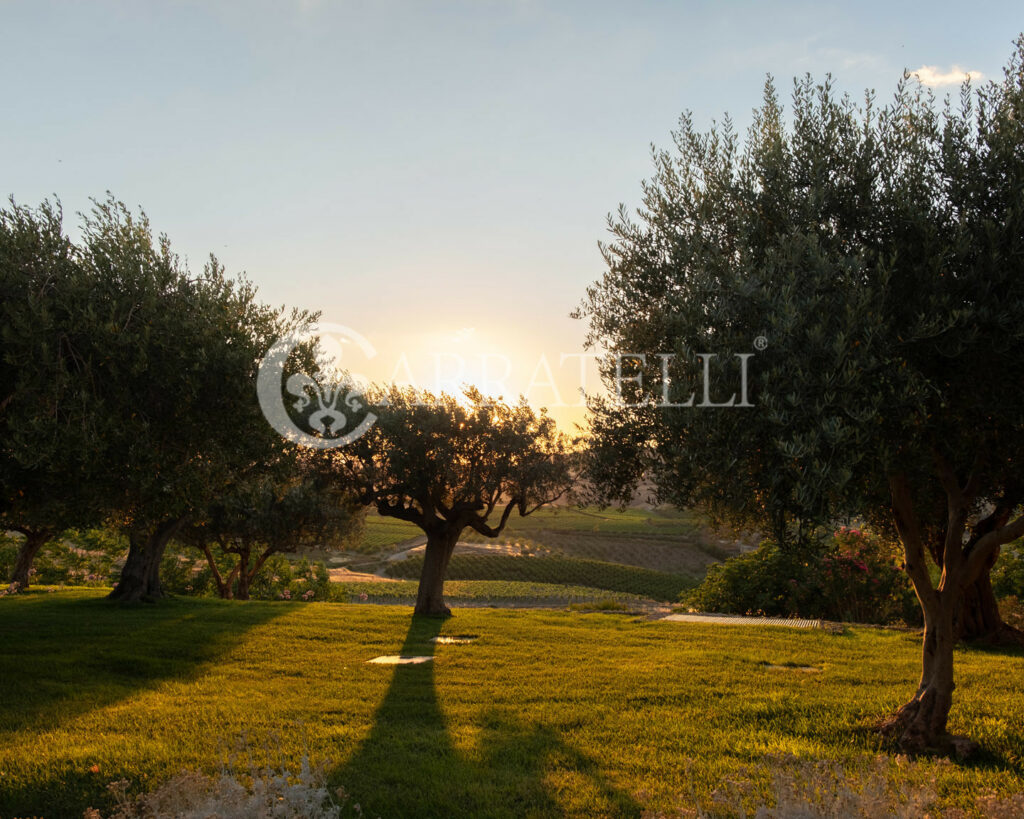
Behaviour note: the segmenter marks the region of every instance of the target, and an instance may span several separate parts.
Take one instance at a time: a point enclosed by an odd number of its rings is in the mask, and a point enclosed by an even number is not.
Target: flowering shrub
[[[120,533],[107,529],[74,530],[70,528],[46,544],[39,552],[29,573],[31,584],[48,585],[62,584],[69,585],[110,585],[115,571],[115,563],[127,553],[127,541]],[[0,578],[9,579],[24,538],[20,535],[0,534]]]
[[[842,527],[829,536],[804,549],[783,549],[767,539],[756,551],[711,566],[702,585],[680,597],[691,609],[727,613],[801,617],[883,624],[900,623],[918,624],[920,615],[916,600],[895,548],[876,535],[861,529]]]
[[[327,568],[321,563],[312,563],[304,558],[294,565],[281,555],[276,555],[268,559],[260,574],[253,582],[250,588],[251,599],[276,600],[324,601],[337,598],[332,593],[330,577]]]

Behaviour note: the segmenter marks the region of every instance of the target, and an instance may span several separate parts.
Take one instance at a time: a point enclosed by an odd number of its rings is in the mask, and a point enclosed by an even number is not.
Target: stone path
[[[781,626],[785,627],[810,629],[823,628],[822,620],[796,619],[773,617],[760,617],[706,614],[671,614],[659,619],[672,622],[731,625]]]

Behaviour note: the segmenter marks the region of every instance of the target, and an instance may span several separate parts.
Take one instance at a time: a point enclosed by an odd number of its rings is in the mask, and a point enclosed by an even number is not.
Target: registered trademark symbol
[[[766,349],[768,345],[768,339],[762,335],[755,338],[754,342],[754,346],[758,351],[762,351]]]

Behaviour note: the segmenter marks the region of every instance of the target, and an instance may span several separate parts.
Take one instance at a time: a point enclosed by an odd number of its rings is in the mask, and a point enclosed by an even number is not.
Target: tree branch
[[[486,518],[481,518],[476,516],[470,520],[469,524],[475,531],[488,537],[497,537],[505,527],[512,511],[521,503],[518,499],[514,499],[507,504],[496,527],[489,526],[486,522]]]
[[[386,500],[378,498],[375,502],[378,513],[383,516],[394,517],[414,524],[422,528],[425,521],[425,516],[421,513],[410,507],[406,507],[400,503],[388,503]]]
[[[900,472],[889,477],[894,521],[904,547],[906,570],[911,579],[922,606],[931,609],[936,602],[935,591],[926,564],[924,545],[914,511],[909,484],[905,473]]]
[[[993,551],[1005,544],[1024,536],[1024,514],[1011,523],[989,532],[978,539],[971,549],[967,557],[964,584],[970,583],[977,579],[987,562]]]
[[[958,574],[961,567],[963,554],[963,536],[966,528],[970,504],[973,499],[969,499],[960,485],[955,472],[952,467],[937,449],[933,451],[937,474],[947,496],[947,520],[943,548],[942,566],[944,574],[951,576]],[[972,468],[972,475],[968,483],[975,482],[977,470]]]
[[[211,550],[205,539],[202,543],[201,548],[205,555],[221,597],[226,597],[226,586],[218,567],[217,566]]]

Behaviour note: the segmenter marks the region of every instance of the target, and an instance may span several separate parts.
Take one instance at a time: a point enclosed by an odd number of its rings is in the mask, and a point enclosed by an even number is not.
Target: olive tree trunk
[[[917,691],[912,699],[898,710],[886,723],[887,732],[897,736],[901,746],[909,751],[946,753],[959,749],[962,739],[950,736],[947,730],[948,716],[953,703],[954,679],[954,648],[956,637],[953,621],[953,608],[939,596],[924,607],[925,625],[922,650],[922,673]]]
[[[440,616],[451,616],[451,611],[444,601],[443,586],[449,562],[459,535],[458,531],[428,532],[424,562],[419,583],[416,606],[414,611],[417,615]]]
[[[245,601],[250,599],[250,583],[253,575],[250,573],[249,566],[251,555],[251,549],[247,548],[241,548],[238,552],[239,558],[237,568],[237,581],[235,591],[235,599]]]
[[[34,561],[41,548],[51,537],[49,530],[24,530],[25,539],[19,550],[11,577],[11,584],[15,586],[18,591],[28,589],[30,572]]]
[[[976,581],[965,588],[957,613],[954,624],[958,638],[965,641],[994,644],[1024,645],[1024,633],[1002,620],[991,583],[990,570],[986,570]]]
[[[946,728],[954,691],[954,646],[971,617],[982,623],[988,606],[995,603],[988,575],[997,557],[1000,546],[1024,535],[1024,515],[1009,523],[1014,504],[1003,504],[968,532],[967,525],[980,482],[980,472],[976,466],[963,487],[940,454],[936,453],[937,474],[947,494],[947,522],[941,543],[930,543],[928,548],[915,514],[910,484],[904,472],[890,476],[894,521],[904,548],[905,566],[921,606],[925,622],[922,657],[922,673],[917,691],[913,698],[881,725],[883,731],[897,738],[902,748],[913,753],[930,752],[968,754],[977,746],[967,738],[950,735]],[[926,561],[928,552],[942,568],[938,585],[933,584]]]
[[[160,580],[159,571],[163,555],[168,543],[184,522],[184,518],[164,522],[150,530],[132,530],[129,534],[129,552],[118,583],[107,598],[125,602],[154,601],[165,596]]]

